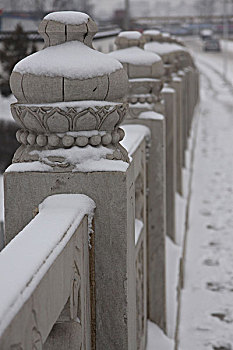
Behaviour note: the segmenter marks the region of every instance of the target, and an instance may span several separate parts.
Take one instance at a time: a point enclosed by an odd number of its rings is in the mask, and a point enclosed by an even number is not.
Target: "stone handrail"
[[[91,224],[95,206],[94,202],[85,195],[62,194],[49,197],[39,206],[39,212],[33,220],[18,234],[0,254],[1,283],[0,294],[1,301],[0,316],[0,348],[4,350],[16,347],[23,349],[41,349],[65,305],[68,303],[68,311],[66,315],[66,322],[74,325],[77,333],[77,345],[82,346],[86,349],[91,349],[90,285],[89,274],[89,237],[92,231]],[[56,340],[53,339],[54,348],[61,348],[55,346]],[[47,349],[46,344],[43,348]]]
[[[145,350],[147,325],[146,296],[146,234],[147,230],[146,209],[146,143],[150,136],[148,128],[141,126],[127,125],[123,127],[126,136],[122,144],[128,152],[130,159],[130,163],[126,171],[120,168],[113,171],[88,173],[86,186],[83,181],[85,174],[75,173],[72,181],[70,173],[65,174],[66,179],[62,175],[63,181],[59,174],[55,183],[62,183],[66,186],[58,191],[49,184],[49,188],[40,187],[40,196],[31,200],[31,190],[30,185],[24,193],[24,199],[34,210],[43,199],[52,189],[51,193],[74,192],[74,184],[77,192],[83,191],[94,199],[96,203],[95,232],[92,242],[92,247],[94,259],[93,263],[95,286],[91,290],[92,299],[91,308],[96,316],[91,325],[91,339],[97,349],[102,347],[97,342],[108,343],[109,348],[118,341],[119,348],[134,349],[137,343],[141,343],[140,348]],[[54,318],[52,324],[57,321],[44,346],[47,349],[66,349],[65,341],[61,335],[61,329],[65,330],[68,335],[76,340],[69,343],[74,347],[80,338],[76,325],[72,323],[71,330],[67,329],[67,319],[66,315],[68,306],[67,305],[60,316],[61,307],[56,312],[56,318],[60,315],[59,319]],[[102,323],[119,329],[121,336],[117,335],[115,341],[113,334],[109,340],[109,330],[100,331],[99,318]],[[32,219],[33,210],[28,211],[23,205],[21,214],[17,217],[22,219],[21,224],[17,223],[17,227],[26,225],[25,218]],[[21,173],[23,182],[29,176],[33,175],[38,176],[36,183],[42,179],[42,173],[28,172]],[[106,182],[113,183],[117,181],[124,184],[105,192]],[[15,176],[21,175],[11,171],[6,173],[7,184]],[[40,231],[39,214],[32,222],[37,227],[35,235]],[[127,327],[120,328],[127,314]],[[18,234],[8,245],[5,249],[9,248],[18,238]],[[76,196],[78,195],[59,195],[54,196],[61,199],[62,206],[62,196]],[[95,270],[94,265],[102,266],[102,271]],[[98,193],[94,190],[96,180],[98,184]],[[100,307],[102,303],[108,305],[108,309]],[[47,182],[52,174],[46,173]],[[115,287],[116,299],[114,298],[113,283]],[[106,226],[106,218],[110,218],[110,222]],[[10,328],[18,330],[17,324]],[[59,210],[54,213],[59,218]],[[106,200],[100,196],[102,191]],[[108,264],[102,264],[107,258]],[[110,239],[109,244],[104,237]],[[108,205],[111,197],[111,207]],[[88,303],[87,298],[82,303]],[[73,204],[69,204],[68,211]],[[88,297],[87,290],[84,294]],[[126,270],[128,276],[126,281]]]

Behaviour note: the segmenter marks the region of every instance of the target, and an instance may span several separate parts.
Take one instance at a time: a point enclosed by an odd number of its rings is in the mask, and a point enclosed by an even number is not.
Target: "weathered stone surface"
[[[151,66],[145,65],[135,65],[129,64],[128,67],[128,76],[131,78],[139,78],[152,77],[152,70]]]
[[[24,95],[22,87],[22,83],[23,77],[20,73],[16,72],[12,72],[11,76],[10,77],[10,85],[12,93],[16,96],[17,96],[19,102],[22,103],[26,103],[27,101]]]
[[[38,29],[39,34],[41,35],[44,41],[44,47],[48,47],[50,44],[49,36],[46,33],[46,27],[48,23],[48,21],[44,19],[40,22]]]
[[[92,47],[92,41],[93,37],[97,31],[97,26],[93,20],[90,17],[86,23],[82,23],[77,25],[73,24],[67,24],[59,22],[59,20],[51,20],[43,19],[39,26],[39,32],[42,36],[45,41],[45,47],[57,45],[61,44],[65,42],[70,41],[77,40],[84,43],[90,47]]]
[[[33,106],[21,105],[16,103],[11,105],[11,110],[14,117],[23,129],[27,129],[33,132],[46,134],[51,133],[59,133],[63,132],[93,130],[112,131],[118,127],[122,121],[127,111],[127,104],[118,103],[111,105],[108,104],[99,106],[97,103],[91,107],[85,107],[85,104],[80,107],[79,105],[72,107],[53,107],[53,105],[47,106]]]
[[[134,119],[126,119],[125,124],[141,124],[149,127],[151,134],[149,159],[147,161],[147,187],[149,190],[147,197],[147,277],[148,317],[151,321],[156,323],[162,329],[166,332],[166,291],[165,287],[166,283],[165,272],[166,262],[165,247],[166,225],[166,178],[165,169],[166,165],[165,158],[165,118],[156,120],[154,119],[142,119],[138,118]]]
[[[31,349],[35,348],[40,349],[67,349],[67,345],[54,330],[50,333],[53,326],[69,298],[67,318],[65,320],[60,318],[59,323],[61,328],[66,328],[67,336],[69,333],[69,349],[74,349],[83,345],[87,350],[91,350],[91,328],[90,305],[89,257],[88,236],[88,228],[87,217],[84,217],[80,225],[76,228],[64,247],[60,241],[61,252],[57,257],[50,252],[51,266],[46,269],[46,258],[39,267],[40,278],[39,283],[35,283],[36,276],[28,276],[29,282],[34,280],[34,284],[30,291],[29,298],[26,302],[22,304],[18,312],[4,332],[0,339],[0,346],[2,350],[7,350],[11,348],[27,349]],[[22,292],[26,290],[28,286],[25,284]],[[48,340],[44,346],[43,345],[50,332]],[[51,214],[51,220],[55,220],[56,218]],[[75,310],[72,310],[73,306],[78,311],[78,315]],[[30,224],[33,230],[33,220]],[[79,317],[80,323],[76,322]],[[66,231],[63,236],[67,236]],[[54,332],[56,336],[54,340]]]
[[[109,90],[107,95],[105,99],[107,101],[116,101],[126,95],[128,91],[128,78],[126,73],[123,69],[121,70],[120,70],[110,74],[109,77]]]
[[[101,76],[103,77],[98,77],[82,80],[74,79],[70,79],[64,78],[64,101],[90,100],[104,100],[107,94],[108,90],[108,77],[106,76]]]
[[[162,93],[165,103],[166,130],[166,210],[167,214],[166,227],[167,235],[175,242],[176,238],[175,209],[175,204],[176,182],[176,97],[175,90],[171,88],[162,89]]]
[[[152,65],[152,71],[151,73],[152,77],[159,78],[161,78],[164,74],[165,72],[162,60],[157,62]]]
[[[156,30],[145,30],[143,33],[143,37],[144,37],[146,42],[157,41],[157,42],[161,41],[162,37],[162,35],[160,31]]]
[[[5,173],[6,215],[6,233],[7,241],[11,240],[32,218],[33,211],[44,198],[51,194],[60,193],[84,193],[88,195],[96,202],[95,231],[96,238],[95,245],[96,323],[96,350],[110,349],[133,350],[137,349],[136,340],[136,285],[134,227],[134,198],[135,194],[134,177],[138,172],[134,167],[134,160],[125,172],[116,172],[68,173],[41,173],[37,172],[15,173]],[[137,164],[142,164],[142,160],[145,156],[144,143],[138,154]],[[15,194],[13,201],[12,190]]]
[[[42,103],[57,102],[63,101],[63,77],[56,77],[38,76],[30,74],[24,74],[22,80],[22,87],[23,93],[27,102],[33,101],[33,103],[38,104]],[[18,95],[16,94],[16,95],[18,99]]]
[[[182,190],[183,186],[182,185],[182,167],[184,163],[183,160],[183,123],[184,125],[183,118],[183,82],[181,78],[175,77],[174,77],[171,82],[171,87],[175,88],[176,94],[176,116],[177,116],[176,120],[177,124],[176,131],[176,180],[176,187],[177,191],[181,196],[183,192]]]
[[[49,46],[52,46],[61,44],[65,42],[66,42],[66,32],[65,34],[66,29],[64,28],[66,28],[64,23],[60,23],[56,21],[49,20],[47,23],[46,28],[46,34],[48,35],[49,39]]]
[[[129,93],[130,95],[137,94],[141,94],[143,95],[148,94],[156,95],[157,97],[162,88],[162,81],[158,79],[145,79],[141,78],[143,79],[129,79]]]
[[[74,25],[68,24],[66,28],[67,28],[67,35],[66,40],[68,41],[77,40],[83,42],[84,42],[84,38],[86,33],[87,33],[87,25],[84,23],[80,25]]]
[[[19,64],[15,69],[12,76],[12,90],[20,103],[28,103],[32,104],[41,103],[50,103],[66,101],[87,100],[109,100],[107,95],[111,96],[112,101],[123,99],[126,88],[125,84],[127,80],[126,74],[117,61],[112,63],[114,67],[106,69],[103,73],[91,70],[96,63],[96,57],[97,53],[93,51],[93,63],[90,62],[90,56],[92,51],[88,48],[85,49],[88,54],[88,64],[90,67],[90,73],[87,69],[84,73],[79,73],[78,68],[74,64],[69,72],[62,73],[58,66],[58,73],[52,70],[51,59],[53,59],[54,49],[50,49],[46,48],[43,52],[37,53],[28,60],[27,64]],[[82,23],[78,25],[65,23],[50,19],[51,20],[44,19],[39,27],[39,31],[44,37],[46,42],[46,46],[54,46],[65,47],[60,45],[65,42],[77,40],[82,42],[84,51],[86,45],[92,48],[92,40],[97,30],[97,26],[92,19],[85,15]],[[113,73],[113,79],[117,79],[117,84],[113,85],[113,90],[111,90],[111,85],[109,81]],[[103,66],[106,61],[107,56],[99,54],[99,60],[103,60]],[[50,64],[51,73],[46,65],[46,59]],[[83,72],[83,60],[81,59],[81,65],[80,70]],[[71,49],[66,55],[70,54],[74,62]],[[40,69],[36,69],[37,59]],[[80,62],[77,56],[77,65]],[[75,15],[72,12],[71,17]],[[64,54],[59,52],[61,56]],[[38,57],[37,54],[42,55]],[[56,16],[51,18],[57,18]],[[64,47],[64,53],[66,52]]]
[[[90,47],[92,47],[92,40],[94,36],[98,30],[98,28],[95,22],[90,18],[89,19],[87,23],[87,30],[88,28],[87,34],[84,38],[84,43]]]

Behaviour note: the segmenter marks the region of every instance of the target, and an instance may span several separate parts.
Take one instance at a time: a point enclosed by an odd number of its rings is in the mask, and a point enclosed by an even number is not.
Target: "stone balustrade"
[[[5,172],[5,237],[7,245],[0,254],[0,267],[6,264],[13,251],[20,251],[21,240],[26,242],[31,234],[32,246],[26,252],[39,250],[38,258],[40,282],[32,288],[2,332],[0,338],[5,347],[17,344],[26,349],[31,339],[47,349],[93,349],[145,350],[147,339],[147,317],[167,333],[166,272],[166,235],[176,242],[175,215],[175,196],[177,190],[182,196],[182,168],[194,111],[198,98],[198,73],[187,50],[173,38],[154,31],[147,31],[143,34],[136,32],[121,32],[116,39],[117,50],[107,55],[93,50],[92,39],[97,29],[92,19],[85,14],[72,12],[51,13],[42,20],[39,30],[45,40],[45,48],[21,61],[15,66],[11,78],[11,88],[18,101],[11,106],[12,114],[20,128],[16,135],[18,141],[21,145],[14,155],[13,163]],[[95,202],[96,207],[92,228],[86,205],[79,205],[84,194],[89,204]],[[44,255],[47,241],[53,259],[47,273]],[[163,46],[166,40],[167,53],[151,50],[155,39]],[[38,278],[26,269],[21,290],[26,290],[28,280]],[[72,214],[81,210],[78,221],[74,226]],[[20,326],[19,320],[23,317],[28,317],[29,323]],[[67,230],[63,225],[57,230],[66,213]],[[50,221],[56,223],[56,230],[49,226]],[[34,260],[31,255],[21,265]],[[33,301],[38,302],[38,307],[34,310]],[[13,297],[17,299],[19,292],[15,291]],[[5,316],[0,314],[0,325]],[[50,311],[44,315],[43,308]],[[33,245],[33,236],[38,246]],[[59,255],[52,254],[59,249]],[[8,333],[12,335],[9,341]]]
[[[1,300],[0,317],[0,348],[4,350],[16,348],[25,349],[66,349],[71,336],[73,343],[73,348],[91,349],[91,301],[89,271],[89,260],[91,256],[88,245],[89,237],[92,233],[91,228],[95,205],[91,199],[84,195],[62,194],[49,197],[39,206],[39,212],[35,217],[8,245],[1,253],[0,258],[1,281],[0,296]],[[62,338],[55,337],[55,333],[63,332]]]
[[[148,318],[159,325],[162,329],[166,330],[166,320],[165,259],[166,212],[165,206],[165,116],[157,111],[163,112],[164,108],[164,103],[161,92],[163,85],[162,81],[164,70],[162,60],[158,55],[142,50],[146,41],[144,36],[138,32],[131,32],[123,32],[118,35],[115,42],[119,50],[113,52],[108,55],[120,61],[128,74],[130,86],[128,96],[129,106],[129,110],[124,123],[131,124],[140,124],[149,127],[151,132],[151,138],[149,154],[147,162],[147,185],[148,189],[147,198],[147,222],[148,226],[147,239],[148,258],[147,262],[148,288]]]

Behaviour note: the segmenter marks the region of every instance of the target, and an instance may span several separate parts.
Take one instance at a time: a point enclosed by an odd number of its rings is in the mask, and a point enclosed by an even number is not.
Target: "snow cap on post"
[[[157,54],[147,51],[143,50],[144,45],[146,42],[143,36],[140,32],[134,31],[129,31],[125,32],[120,32],[116,39],[115,43],[118,48],[118,50],[109,53],[109,56],[113,57],[120,61],[127,72],[129,79],[140,78],[154,78],[158,79],[163,76],[164,71],[163,68],[163,64],[161,58]]]
[[[115,41],[115,45],[117,46],[117,49],[122,49],[130,47],[134,47],[134,46],[138,47],[143,48],[145,43],[145,40],[141,33],[137,31],[122,31],[117,37]]]
[[[104,158],[128,161],[127,151],[118,143],[124,138],[124,132],[119,127],[125,116],[127,109],[125,98],[128,88],[128,77],[120,62],[115,59],[97,51],[92,48],[92,40],[97,28],[96,24],[87,14],[67,11],[51,13],[42,20],[39,31],[43,36],[46,44],[44,49],[29,56],[17,63],[13,70],[10,81],[12,91],[17,98],[18,102],[11,105],[12,115],[22,129],[17,132],[17,139],[22,145],[15,155],[13,162],[37,161],[42,159],[41,151],[75,147],[80,149],[89,146],[94,148],[100,146],[106,147]],[[68,170],[73,169],[69,161],[57,152],[57,156],[47,158],[47,164]]]
[[[143,37],[144,37],[146,42],[157,41],[161,41],[162,37],[162,35],[160,31],[159,30],[155,30],[151,29],[152,30],[144,30],[143,33]]]

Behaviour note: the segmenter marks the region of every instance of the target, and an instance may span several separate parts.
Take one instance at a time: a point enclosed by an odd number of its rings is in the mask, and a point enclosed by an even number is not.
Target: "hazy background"
[[[130,0],[130,8],[131,16],[147,16],[191,15],[199,15],[222,14],[223,10],[223,1],[217,0]],[[91,9],[92,14],[97,18],[104,19],[108,19],[112,17],[115,10],[124,9],[124,0],[54,0],[49,0],[45,1],[41,0],[0,0],[0,9],[7,11],[13,10],[18,11],[25,10],[32,11],[42,7],[44,11],[49,11],[53,9],[59,9],[59,7],[76,10]],[[228,11],[232,13],[233,11],[233,0],[227,0]]]

